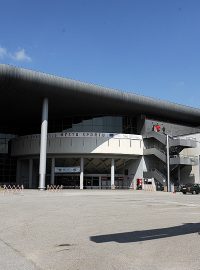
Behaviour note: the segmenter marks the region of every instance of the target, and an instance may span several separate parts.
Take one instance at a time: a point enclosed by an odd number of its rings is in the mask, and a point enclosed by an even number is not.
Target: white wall
[[[130,135],[124,134],[125,138],[120,138],[120,136],[111,138],[105,137],[59,137],[56,133],[48,135],[47,146],[47,154],[104,154],[137,155],[143,155],[143,145],[142,136],[138,135]],[[40,147],[40,135],[31,135],[15,138],[17,139],[12,140],[11,153],[14,156],[39,155]]]

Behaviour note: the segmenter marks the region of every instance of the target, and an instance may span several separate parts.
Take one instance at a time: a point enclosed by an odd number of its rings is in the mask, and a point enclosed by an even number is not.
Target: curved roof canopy
[[[19,123],[22,121],[31,121],[35,119],[40,119],[41,115],[41,110],[42,100],[45,96],[49,98],[49,117],[77,115],[130,115],[134,116],[142,114],[155,119],[167,119],[177,123],[181,122],[191,125],[200,125],[200,109],[193,108],[169,102],[129,93],[68,79],[63,78],[47,74],[10,66],[1,64],[0,67],[0,125],[4,125],[7,123]]]

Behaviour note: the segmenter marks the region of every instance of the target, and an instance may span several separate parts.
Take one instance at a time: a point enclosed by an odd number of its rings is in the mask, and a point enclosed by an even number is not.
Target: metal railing
[[[155,144],[148,144],[150,145],[145,145],[147,146],[143,149],[155,149],[161,152],[166,155],[166,151],[165,150],[160,148],[161,147],[157,147],[159,146]]]

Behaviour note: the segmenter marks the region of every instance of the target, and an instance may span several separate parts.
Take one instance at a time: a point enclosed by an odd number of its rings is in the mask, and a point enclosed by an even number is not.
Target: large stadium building
[[[97,188],[101,189],[128,188],[136,188],[137,179],[154,179],[157,186],[163,186],[178,185],[186,183],[199,183],[200,127],[200,110],[189,107],[121,91],[106,88],[94,85],[6,65],[0,65],[0,184],[13,185],[22,185],[26,188],[35,188],[44,189],[49,185],[62,185],[67,188]]]

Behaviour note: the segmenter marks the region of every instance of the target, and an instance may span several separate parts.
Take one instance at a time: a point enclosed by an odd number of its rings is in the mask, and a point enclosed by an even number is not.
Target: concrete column
[[[52,158],[51,161],[51,182],[50,180],[51,185],[54,185],[55,179],[55,158]]]
[[[84,173],[84,159],[85,158],[81,157],[80,162],[80,189],[83,189],[83,185]]]
[[[32,184],[33,174],[33,159],[29,159],[29,189],[32,188]]]
[[[115,177],[115,164],[114,159],[111,159],[111,189],[115,189],[115,185],[114,181]]]
[[[16,182],[18,185],[21,184],[21,160],[17,159],[17,163],[16,174]]]
[[[47,139],[48,120],[48,99],[46,98],[45,97],[43,101],[42,112],[42,117],[41,130],[40,149],[40,155],[39,174],[39,189],[44,191],[45,187],[46,167],[46,157]]]

